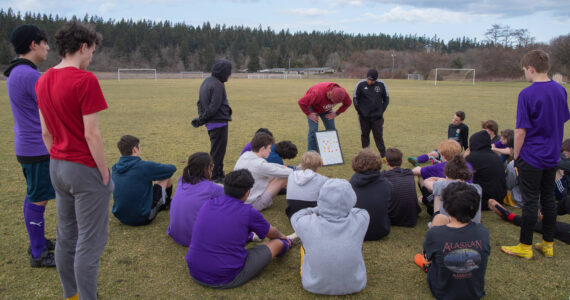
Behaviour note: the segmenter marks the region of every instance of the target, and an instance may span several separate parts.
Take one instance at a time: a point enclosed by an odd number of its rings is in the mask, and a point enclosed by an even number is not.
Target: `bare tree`
[[[502,33],[502,29],[501,25],[497,24],[493,24],[492,27],[487,30],[485,34],[487,43],[497,46]]]
[[[551,60],[552,66],[551,68],[553,72],[560,72],[564,73],[569,76],[570,72],[570,34],[566,35],[560,36],[551,41],[550,46]]]

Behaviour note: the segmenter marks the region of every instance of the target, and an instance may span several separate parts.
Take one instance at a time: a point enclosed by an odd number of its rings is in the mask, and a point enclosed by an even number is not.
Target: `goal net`
[[[157,74],[156,69],[118,69],[117,75],[118,81],[120,81],[126,79],[152,79],[157,80]]]
[[[407,74],[408,77],[406,78],[409,80],[423,80],[423,76],[421,74],[413,73],[411,74]]]
[[[438,85],[438,82],[445,81],[452,81],[467,82],[473,85],[475,84],[475,69],[464,69],[442,68],[436,68],[431,70],[428,76],[428,80],[434,80],[434,85]]]
[[[248,74],[248,79],[302,79],[302,75],[298,74],[271,74],[255,73],[251,73],[253,74]]]
[[[199,78],[204,78],[204,73],[202,72],[180,72],[180,79],[184,79]]]

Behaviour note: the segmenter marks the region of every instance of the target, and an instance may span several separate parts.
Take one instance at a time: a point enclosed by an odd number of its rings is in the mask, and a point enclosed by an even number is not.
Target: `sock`
[[[428,161],[429,160],[429,156],[426,154],[422,155],[421,155],[417,157],[417,159],[418,163],[424,163]]]
[[[283,244],[284,245],[282,251],[276,256],[278,257],[284,255],[289,249],[290,248],[289,243],[290,241],[287,239],[280,239],[280,240]]]
[[[514,218],[514,214],[511,213],[503,207],[502,207],[498,205],[495,206],[503,216],[503,218],[508,219],[510,222]],[[512,217],[510,216],[513,215]]]
[[[32,258],[39,258],[46,247],[46,242],[44,234],[44,217],[45,207],[36,205],[28,202],[24,209],[25,213],[24,212],[26,227],[28,232],[32,253]]]

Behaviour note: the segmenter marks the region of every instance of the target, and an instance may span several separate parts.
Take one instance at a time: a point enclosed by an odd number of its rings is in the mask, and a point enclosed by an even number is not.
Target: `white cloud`
[[[109,2],[105,2],[99,6],[99,11],[103,13],[111,12],[111,11],[115,10],[117,6],[115,3]]]
[[[329,15],[335,12],[329,10],[316,8],[292,8],[294,9],[290,9],[282,10],[282,12],[290,14],[292,14],[304,16],[320,16]]]
[[[468,15],[463,13],[455,12],[439,9],[412,9],[406,10],[399,6],[393,8],[388,12],[381,15],[377,15],[370,13],[366,13],[365,16],[371,19],[374,19],[382,23],[396,22],[405,23],[425,23],[429,24],[448,23],[464,23],[474,16],[472,15]]]

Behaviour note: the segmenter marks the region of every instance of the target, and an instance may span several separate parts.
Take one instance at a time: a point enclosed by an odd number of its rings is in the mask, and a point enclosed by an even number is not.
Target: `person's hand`
[[[107,169],[104,173],[100,174],[102,175],[102,181],[105,186],[109,183],[110,176],[109,174],[109,170]]]
[[[336,112],[332,112],[328,113],[325,117],[329,120],[332,120],[333,119],[337,116]]]
[[[310,113],[308,116],[308,118],[312,121],[316,123],[318,122],[318,118],[317,114],[313,112],[314,113]]]

